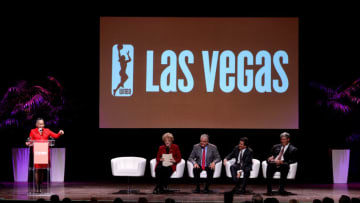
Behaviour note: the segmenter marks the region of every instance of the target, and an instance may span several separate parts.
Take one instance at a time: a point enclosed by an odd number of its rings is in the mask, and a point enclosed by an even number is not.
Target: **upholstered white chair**
[[[219,178],[221,174],[222,166],[222,161],[221,161],[217,163],[216,162],[215,169],[213,174],[213,178]],[[193,163],[189,161],[187,161],[187,164],[188,174],[190,178],[194,178],[193,167]],[[200,173],[200,178],[207,178],[207,173],[205,170]]]
[[[260,166],[260,161],[256,159],[252,159],[253,165],[252,164],[252,169],[250,173],[250,178],[257,178],[259,174]],[[234,158],[232,159],[227,161],[226,166],[225,164],[226,176],[230,178],[232,177],[230,167],[235,163],[236,159]],[[243,172],[240,177],[241,178],[243,178],[244,174]]]
[[[185,165],[185,161],[186,160],[182,159],[181,160],[176,166],[176,172],[175,170],[171,176],[171,178],[175,179],[182,178],[184,173]],[[156,177],[155,170],[156,163],[156,159],[152,159],[150,162],[151,177],[152,176],[154,178]]]
[[[128,177],[128,189],[126,190],[121,190],[116,193],[135,193],[138,191],[134,190],[130,190],[130,177],[139,177],[144,176],[146,164],[146,160],[145,158],[137,157],[119,157],[111,159],[111,164],[112,174],[113,176],[117,176]]]
[[[298,163],[296,162],[289,165],[289,171],[287,175],[287,179],[295,179],[297,170]],[[266,178],[266,174],[268,163],[267,165],[267,161],[263,161],[262,163],[262,167],[263,177]],[[276,171],[273,177],[275,179],[280,179],[280,172]]]

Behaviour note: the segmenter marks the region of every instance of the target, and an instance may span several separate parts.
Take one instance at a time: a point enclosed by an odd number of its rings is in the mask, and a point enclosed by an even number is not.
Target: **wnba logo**
[[[134,49],[132,45],[128,44],[115,44],[112,48],[112,96],[131,96],[133,93],[133,68],[134,70],[133,63]]]

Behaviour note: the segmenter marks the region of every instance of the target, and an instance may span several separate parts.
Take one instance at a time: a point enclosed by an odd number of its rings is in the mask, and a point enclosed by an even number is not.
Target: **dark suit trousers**
[[[172,176],[173,171],[171,166],[165,167],[163,166],[161,162],[160,161],[155,170],[157,186],[163,188],[163,187],[167,187],[171,174]]]
[[[207,176],[205,184],[205,189],[208,189],[212,181],[213,177],[214,170],[213,170],[209,167],[205,167],[205,171],[207,172]],[[200,174],[202,171],[202,169],[200,168],[193,168],[194,178],[196,186],[199,187],[200,185]]]
[[[230,169],[232,177],[233,180],[236,185],[237,188],[240,188],[240,180],[241,179],[237,178],[237,171],[240,170],[240,164],[236,164],[236,163],[232,165],[231,165]],[[244,172],[243,170],[244,175],[243,179],[241,183],[241,190],[245,191],[245,190],[247,183],[248,180],[250,176],[250,172],[249,170],[245,170]]]
[[[280,171],[281,175],[280,176],[280,185],[279,189],[280,191],[284,190],[285,185],[287,176],[289,171],[289,165],[287,164],[282,164],[278,166],[274,163],[268,163],[266,175],[267,176],[266,180],[267,184],[267,191],[270,192],[272,191],[272,184],[273,176],[275,172]]]

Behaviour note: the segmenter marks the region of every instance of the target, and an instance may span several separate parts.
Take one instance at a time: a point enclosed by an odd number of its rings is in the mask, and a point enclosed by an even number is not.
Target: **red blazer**
[[[60,133],[57,133],[57,134],[53,132],[47,128],[43,128],[42,136],[40,133],[38,129],[39,128],[35,128],[31,130],[30,133],[29,138],[30,136],[30,140],[48,140],[50,136],[51,137],[56,138],[60,137]],[[49,166],[46,164],[35,164],[35,168],[39,169],[40,168],[46,168]],[[49,164],[50,162],[50,155],[49,157]],[[49,152],[48,154],[50,154]],[[49,151],[50,153],[50,150]]]
[[[174,144],[171,144],[169,151],[170,154],[171,152],[175,161],[175,163],[171,166],[173,171],[176,171],[176,166],[181,160],[181,154],[178,145]],[[156,164],[155,169],[158,163],[159,165],[160,160],[162,156],[162,154],[166,154],[166,147],[165,145],[161,145],[158,150],[156,158]]]
[[[60,137],[60,133],[57,133],[57,134],[53,132],[47,128],[43,128],[43,131],[41,136],[40,133],[38,129],[39,128],[35,128],[31,130],[30,133],[29,138],[30,136],[30,140],[48,140],[50,136],[54,138],[56,138]]]

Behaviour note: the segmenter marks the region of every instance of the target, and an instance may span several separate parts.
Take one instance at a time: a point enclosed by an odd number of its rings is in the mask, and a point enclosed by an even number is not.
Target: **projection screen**
[[[299,129],[298,66],[298,18],[263,18],[173,17],[100,17],[100,57],[99,128],[215,128],[248,129]]]

